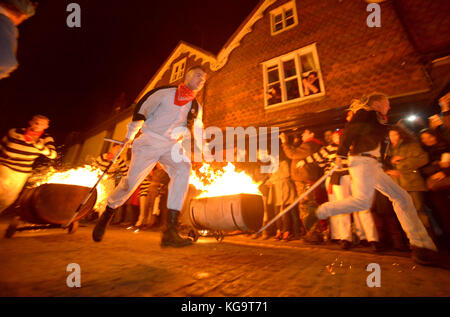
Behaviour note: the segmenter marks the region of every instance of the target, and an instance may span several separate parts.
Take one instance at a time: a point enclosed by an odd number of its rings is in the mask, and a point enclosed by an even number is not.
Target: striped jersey
[[[0,164],[5,166],[15,171],[25,173],[32,173],[34,161],[41,155],[45,156],[51,159],[55,159],[57,156],[54,140],[51,136],[45,133],[39,138],[37,142],[32,143],[25,140],[25,129],[14,129],[9,130],[7,135],[3,137],[0,143]]]
[[[149,190],[150,192],[150,187],[155,187],[157,186],[160,193],[160,194],[165,190],[167,186],[170,181],[170,179],[167,173],[162,169],[157,169],[155,168],[144,180],[141,184],[140,190],[139,197],[144,196],[148,196]]]
[[[124,176],[126,175],[128,171],[128,167],[126,163],[123,158],[119,157],[116,161],[111,167],[107,173],[107,175],[113,175],[117,173],[121,173],[123,177]],[[108,153],[105,153],[96,158],[94,165],[101,169],[104,172],[107,168],[111,162],[111,159],[107,159]]]
[[[151,174],[149,174],[144,180],[141,184],[139,193],[139,197],[143,196],[147,196],[148,194],[149,188],[152,183],[151,178]]]
[[[319,149],[319,151],[314,153],[303,160],[302,160],[297,163],[297,168],[301,167],[307,163],[311,163],[316,162],[320,167],[325,168],[325,173],[332,169],[331,163],[336,159],[339,146],[335,144],[330,144]],[[349,174],[348,165],[348,159],[342,159],[343,168],[335,170],[330,176],[330,184],[335,185],[340,185],[340,181],[342,176]]]
[[[312,154],[304,159],[299,161],[296,166],[298,168],[302,167],[308,163],[317,163],[320,167],[325,168],[326,171],[331,169],[331,162],[336,159],[337,155],[337,151],[339,146],[334,144],[330,144],[322,147],[318,151]],[[343,159],[343,167],[348,168],[348,161]]]

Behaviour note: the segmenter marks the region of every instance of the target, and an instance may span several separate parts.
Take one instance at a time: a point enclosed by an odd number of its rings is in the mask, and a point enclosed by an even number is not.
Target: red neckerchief
[[[108,160],[112,160],[114,158],[114,154],[109,152],[105,155],[105,158]]]
[[[195,98],[195,95],[193,91],[188,87],[184,84],[183,83],[178,86],[178,87],[176,91],[175,96],[174,104],[178,106],[183,106],[191,101]]]
[[[27,142],[33,141],[34,140],[38,140],[43,133],[45,131],[38,131],[40,132],[33,131],[30,127],[26,129],[24,133],[24,137]]]

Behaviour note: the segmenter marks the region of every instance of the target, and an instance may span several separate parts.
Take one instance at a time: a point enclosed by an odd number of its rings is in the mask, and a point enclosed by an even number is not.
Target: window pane
[[[276,66],[268,69],[268,83],[271,83],[279,81],[278,67]]]
[[[299,90],[298,83],[297,79],[292,79],[294,80],[287,81],[286,84],[287,99],[289,100],[299,98],[300,96]]]
[[[312,53],[310,53],[308,54],[302,55],[301,58],[302,69],[303,73],[311,71],[315,69],[316,69]]]
[[[184,69],[185,65],[184,63],[181,65],[181,69]]]
[[[288,9],[290,10],[285,11],[285,16],[286,18],[294,16],[293,15],[293,9]]]
[[[275,32],[281,30],[283,28],[283,24],[281,23],[276,24],[274,26],[274,30]]]
[[[285,78],[288,78],[296,75],[296,71],[295,62],[294,60],[290,60],[283,63],[284,70],[284,74]]]
[[[282,21],[282,14],[279,14],[274,17],[274,22],[277,23]]]
[[[294,24],[294,18],[288,18],[290,19],[286,19],[286,26],[289,26]]]
[[[278,84],[275,84],[268,87],[267,96],[268,105],[276,104],[281,102],[281,90],[279,82]]]

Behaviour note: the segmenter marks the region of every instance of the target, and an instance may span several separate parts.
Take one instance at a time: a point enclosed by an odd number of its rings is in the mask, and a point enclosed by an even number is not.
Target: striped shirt
[[[126,175],[128,171],[128,167],[126,163],[123,159],[123,158],[119,157],[116,161],[111,167],[107,173],[107,175],[113,175],[117,173],[121,173],[123,177],[124,176]],[[109,153],[105,153],[101,155],[100,155],[95,161],[94,165],[101,169],[104,173],[108,167],[112,160],[107,158],[108,154]]]
[[[25,128],[20,129],[11,129],[6,136],[4,136],[0,143],[0,165],[3,165],[17,172],[28,173],[32,173],[34,161],[41,155],[45,156],[51,159],[55,159],[57,157],[57,153],[55,149],[54,139],[49,135],[44,133],[35,143],[27,142],[25,139]]]
[[[326,171],[331,169],[331,162],[335,160],[337,156],[337,151],[339,146],[334,144],[330,144],[322,147],[318,151],[312,154],[304,159],[299,161],[296,166],[298,168],[302,167],[308,163],[317,163],[320,167],[325,168],[325,172]],[[343,158],[343,165],[345,169],[348,168],[348,161]]]
[[[319,149],[319,151],[314,153],[303,160],[302,160],[297,163],[297,167],[299,168],[303,166],[307,163],[317,163],[320,167],[325,168],[325,174],[332,169],[331,163],[336,159],[339,146],[335,144],[330,144]],[[330,185],[340,185],[341,177],[345,175],[349,175],[348,164],[348,160],[343,158],[342,159],[343,168],[335,170],[330,176]]]
[[[152,183],[151,178],[151,174],[149,174],[144,180],[141,184],[140,188],[139,197],[143,196],[147,196],[148,194],[149,188]]]
[[[159,169],[155,168],[144,180],[141,184],[140,190],[139,197],[144,196],[148,196],[151,187],[155,188],[153,190],[157,187],[160,194],[165,191],[170,180],[169,176],[168,175],[163,169]]]

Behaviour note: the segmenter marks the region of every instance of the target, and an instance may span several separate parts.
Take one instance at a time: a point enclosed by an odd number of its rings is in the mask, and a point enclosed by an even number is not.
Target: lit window
[[[186,62],[186,57],[178,62],[172,65],[172,72],[170,80],[170,83],[177,81],[183,78],[185,70]]]
[[[265,94],[265,104],[266,108],[270,108],[291,103],[298,101],[315,98],[324,95],[325,91],[320,68],[316,46],[313,44],[282,56],[263,63],[264,88]]]
[[[291,1],[275,9],[270,12],[271,26],[271,34],[274,35],[291,28],[298,24],[298,20],[296,8],[295,1]]]

